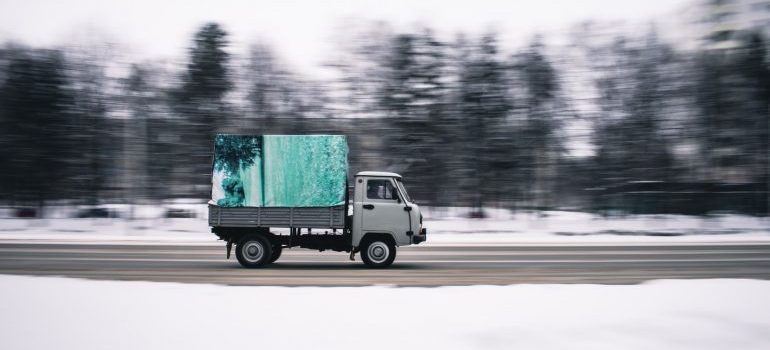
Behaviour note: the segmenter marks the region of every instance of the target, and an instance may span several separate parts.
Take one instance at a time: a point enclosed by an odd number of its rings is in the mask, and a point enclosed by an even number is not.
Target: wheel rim
[[[264,254],[264,247],[259,242],[255,241],[248,241],[242,246],[241,250],[243,254],[243,258],[248,261],[253,263],[261,260]]]
[[[381,263],[388,259],[389,253],[389,247],[383,242],[378,241],[370,244],[367,249],[367,254],[369,258],[372,262]]]

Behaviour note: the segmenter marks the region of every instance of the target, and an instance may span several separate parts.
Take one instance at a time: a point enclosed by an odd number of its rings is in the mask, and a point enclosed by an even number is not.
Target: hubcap
[[[388,257],[389,253],[389,249],[387,245],[383,242],[377,241],[379,242],[374,242],[370,244],[367,250],[368,255],[371,260],[376,263],[380,263],[385,261]]]
[[[264,250],[262,244],[256,241],[250,241],[245,243],[242,249],[244,259],[250,262],[257,262],[261,259],[264,254]]]

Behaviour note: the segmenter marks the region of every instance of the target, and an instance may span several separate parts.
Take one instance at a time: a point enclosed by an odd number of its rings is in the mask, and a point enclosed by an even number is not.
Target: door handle
[[[367,209],[370,210],[374,209],[374,205],[372,204],[364,204],[363,207],[363,209]]]

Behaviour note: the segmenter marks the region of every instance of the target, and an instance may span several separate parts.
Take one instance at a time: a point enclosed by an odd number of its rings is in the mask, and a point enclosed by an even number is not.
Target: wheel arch
[[[230,242],[236,243],[246,236],[259,235],[264,237],[274,244],[280,243],[277,237],[277,235],[271,232],[269,227],[215,227],[211,230],[221,239]]]
[[[369,242],[375,239],[379,238],[395,246],[399,246],[396,240],[394,239],[392,234],[388,232],[367,232],[361,239],[359,243],[358,248]]]

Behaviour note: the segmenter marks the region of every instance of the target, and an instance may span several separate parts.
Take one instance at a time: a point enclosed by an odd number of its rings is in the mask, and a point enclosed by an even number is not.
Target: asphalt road
[[[349,262],[347,253],[319,252],[295,248],[284,252],[280,260],[263,269],[243,269],[234,258],[226,261],[223,245],[184,245],[15,243],[0,243],[0,274],[61,276],[109,280],[130,280],[241,285],[327,286],[370,285],[425,286],[484,284],[499,285],[526,283],[576,283],[631,284],[653,279],[732,278],[770,279],[770,244],[715,244],[656,246],[584,246],[416,246],[399,248],[395,264],[390,269],[376,270],[365,268],[359,257]]]

